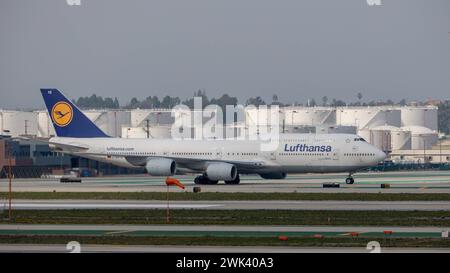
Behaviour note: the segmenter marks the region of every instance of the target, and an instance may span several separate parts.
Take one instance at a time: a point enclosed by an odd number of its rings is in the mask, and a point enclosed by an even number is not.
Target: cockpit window
[[[354,141],[359,141],[366,142],[363,138],[355,138]]]

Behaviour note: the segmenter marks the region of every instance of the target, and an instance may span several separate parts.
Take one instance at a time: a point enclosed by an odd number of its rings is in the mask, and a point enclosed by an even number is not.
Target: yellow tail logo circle
[[[72,121],[73,115],[73,110],[71,106],[66,102],[57,102],[53,107],[51,113],[51,117],[54,123],[59,126],[62,127],[67,126]]]

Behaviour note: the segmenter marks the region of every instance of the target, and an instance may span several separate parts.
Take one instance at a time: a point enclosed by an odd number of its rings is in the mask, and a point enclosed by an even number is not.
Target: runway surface
[[[202,192],[348,192],[363,192],[374,193],[378,192],[401,193],[450,193],[450,171],[413,171],[405,172],[358,173],[354,175],[355,185],[347,185],[343,182],[347,175],[343,173],[335,174],[310,174],[288,175],[287,179],[281,180],[266,180],[256,176],[241,176],[241,185],[226,185],[222,183],[215,185],[200,185]],[[164,178],[147,176],[125,176],[119,177],[83,178],[82,183],[60,183],[58,179],[13,179],[13,190],[17,192],[50,192],[54,191],[61,192],[138,192],[142,191],[149,192],[163,192],[167,190],[164,182]],[[193,183],[194,176],[176,176],[186,187],[185,191],[192,192],[194,186],[198,186]],[[322,188],[322,183],[340,182],[340,188]],[[0,179],[0,191],[7,191],[9,182],[5,179]],[[384,183],[390,184],[390,189],[381,189],[379,186]]]
[[[170,209],[202,209],[225,210],[254,210],[258,209],[271,210],[376,210],[407,211],[416,210],[425,211],[450,210],[450,201],[270,201],[266,200],[244,201],[221,201],[170,201],[169,206]],[[167,209],[167,201],[154,200],[142,201],[110,200],[14,200],[12,204],[13,209],[18,210],[24,210],[65,209]],[[5,202],[2,209],[6,209],[7,205]]]
[[[359,236],[370,237],[386,237],[384,231],[389,231],[393,233],[387,236],[395,237],[436,238],[441,237],[443,231],[448,231],[449,227],[393,227],[353,226],[263,226],[209,225],[20,225],[14,224],[12,225],[4,224],[0,226],[0,235],[18,235],[22,234],[33,235],[64,235],[73,236],[77,235],[106,236],[114,235],[137,236],[216,236],[224,237],[225,236],[238,237],[276,237],[280,235],[291,236],[312,236],[316,234],[320,234],[324,236],[350,236],[352,232],[358,232]]]
[[[121,253],[125,252],[130,253],[368,253],[371,251],[364,248],[341,248],[337,247],[333,248],[318,248],[310,247],[306,248],[300,247],[248,247],[232,247],[196,246],[139,246],[133,245],[128,246],[106,245],[81,245],[80,253]],[[0,244],[0,253],[67,253],[66,245],[39,245],[17,244]],[[450,249],[440,248],[383,248],[381,245],[380,253],[450,253]]]

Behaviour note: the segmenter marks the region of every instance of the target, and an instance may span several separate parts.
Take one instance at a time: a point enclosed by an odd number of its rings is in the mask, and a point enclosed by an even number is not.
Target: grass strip
[[[441,226],[450,227],[450,211],[332,211],[284,210],[191,210],[171,210],[171,224],[203,225],[322,225],[331,226],[335,225],[344,226]],[[0,223],[5,224],[9,223],[24,224],[148,224],[166,224],[166,211],[154,209],[150,210],[105,210],[19,210],[14,212],[12,221],[7,220],[8,211],[0,212]]]
[[[380,242],[382,247],[417,247],[450,248],[450,240],[443,238],[368,238],[360,237],[354,238],[326,237],[322,238],[304,237],[290,237],[285,241],[281,241],[276,237],[269,238],[265,237],[238,237],[234,238],[226,237],[214,237],[210,236],[200,237],[134,237],[119,235],[121,236],[50,236],[46,235],[42,236],[14,235],[0,235],[0,244],[66,244],[70,241],[77,241],[82,245],[87,244],[130,245],[173,245],[196,246],[270,246],[313,247],[366,247],[367,243],[374,240]]]

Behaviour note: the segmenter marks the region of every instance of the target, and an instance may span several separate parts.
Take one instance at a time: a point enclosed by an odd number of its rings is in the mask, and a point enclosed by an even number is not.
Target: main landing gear
[[[216,180],[212,180],[208,179],[205,175],[199,175],[201,176],[197,176],[194,180],[195,185],[196,184],[207,185],[214,185],[218,183],[218,181]]]
[[[236,185],[240,183],[240,178],[239,174],[237,174],[235,179],[234,180],[224,181],[226,185],[227,184],[232,185]]]
[[[218,181],[216,180],[210,180],[205,174],[197,176],[194,180],[195,185],[196,184],[205,185],[214,185],[218,184]],[[226,185],[227,184],[232,185],[236,185],[240,183],[240,178],[238,174],[234,180],[224,181]]]
[[[348,184],[354,184],[354,178],[352,177],[353,173],[349,173],[349,176],[346,178],[345,183]]]

